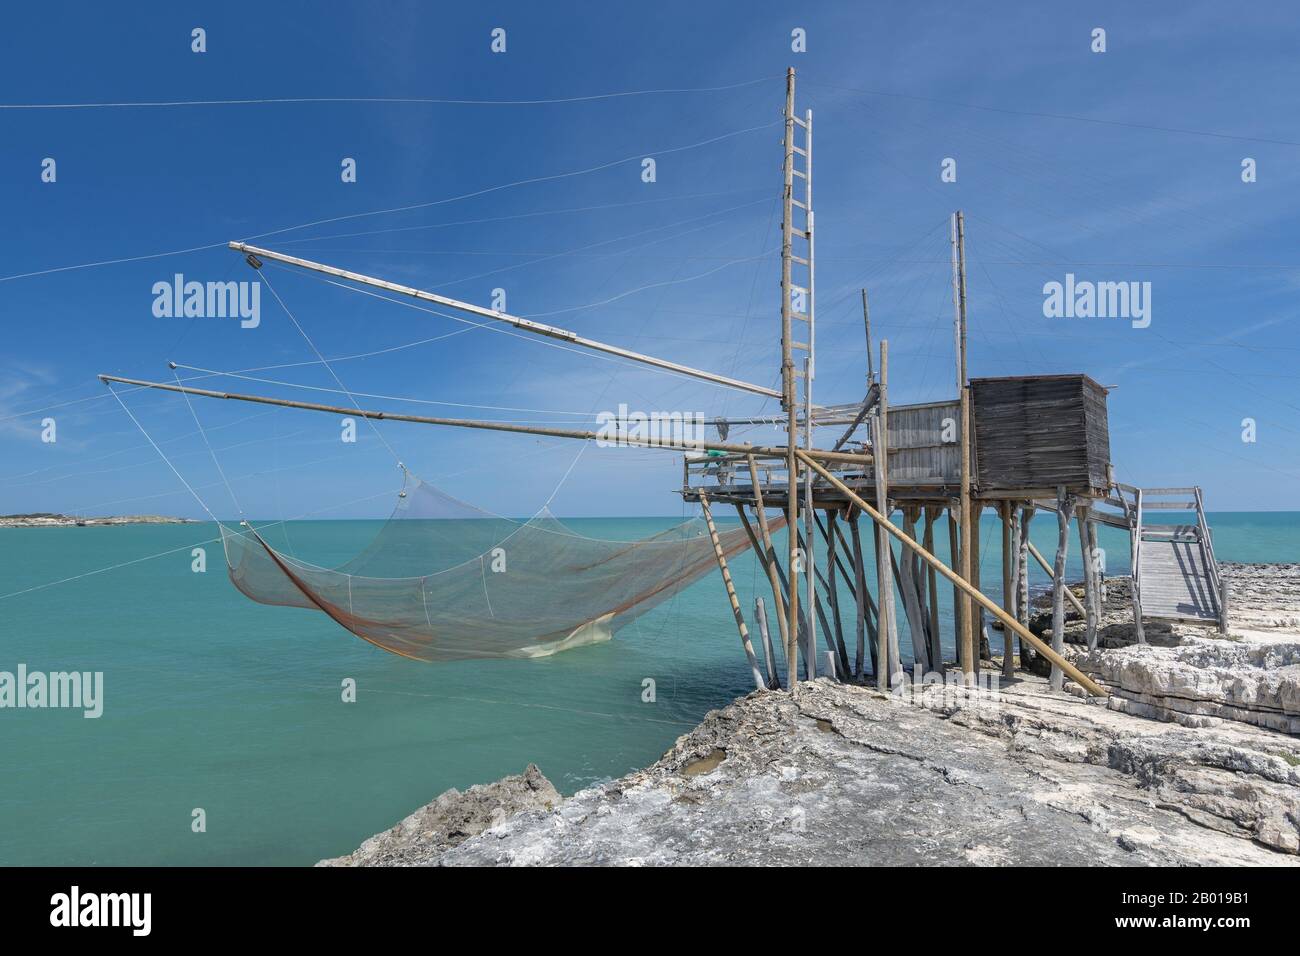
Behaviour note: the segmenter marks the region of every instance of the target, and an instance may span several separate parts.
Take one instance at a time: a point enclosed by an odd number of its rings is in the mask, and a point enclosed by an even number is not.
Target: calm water
[[[712,575],[618,634],[613,642],[540,660],[421,665],[378,651],[311,611],[257,606],[240,596],[226,579],[219,546],[208,543],[209,572],[191,573],[190,548],[215,536],[214,525],[0,530],[0,593],[5,594],[174,549],[172,553],[0,601],[0,669],[104,671],[105,714],[90,721],[75,710],[0,710],[0,864],[306,864],[348,851],[446,789],[495,779],[534,762],[566,793],[651,762],[706,712],[750,688],[719,576]],[[1216,548],[1222,561],[1300,561],[1300,513],[1213,514]],[[378,522],[297,522],[288,535],[297,554],[326,564],[345,560],[370,538]],[[570,524],[590,536],[629,539],[645,536],[672,523],[657,519],[580,519]],[[732,567],[746,612],[766,586],[751,558],[739,558]],[[985,581],[1000,579],[997,525],[990,516],[983,525]],[[1111,575],[1126,572],[1127,544],[1123,534],[1101,529]],[[1055,547],[1054,521],[1040,515],[1033,538],[1045,554]],[[358,702],[341,703],[340,682],[357,680]],[[207,833],[191,833],[191,810],[206,810]],[[643,679],[656,681],[657,701],[642,702]],[[1071,566],[1078,568],[1077,535],[1071,534]]]

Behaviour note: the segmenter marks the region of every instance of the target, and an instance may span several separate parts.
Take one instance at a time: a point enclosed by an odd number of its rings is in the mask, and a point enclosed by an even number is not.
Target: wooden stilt
[[[857,506],[882,530],[919,555],[921,559],[975,600],[986,610],[1005,625],[1013,628],[1020,640],[1028,642],[1090,693],[1100,697],[1108,696],[1103,688],[1004,611],[992,600],[976,589],[918,542],[906,535],[839,478],[806,453],[801,450],[796,453],[805,466],[820,476]]]
[[[1002,562],[1003,607],[1009,614],[1016,615],[1016,603],[1013,578],[1013,528],[1014,502],[1004,501],[1000,505],[1002,540],[1001,554]],[[1013,637],[1010,629],[1003,627],[1003,661],[1002,672],[1004,679],[1011,679],[1014,674]]]
[[[898,576],[898,587],[903,598],[904,608],[911,637],[915,676],[918,672],[922,675],[931,671],[927,634],[918,596],[914,557],[906,548],[901,555],[902,561]],[[915,513],[913,508],[903,508],[903,531],[911,538],[915,538]]]
[[[983,591],[981,577],[981,522],[984,508],[982,502],[972,501],[969,529],[971,575],[970,582],[977,590]],[[974,602],[970,600],[973,633],[975,669],[978,674],[980,660],[991,659],[991,650],[989,646],[983,609]]]
[[[761,595],[755,598],[755,616],[759,628],[764,655],[764,660],[768,689],[777,690],[781,689],[781,685],[777,671],[774,648],[770,635],[765,606]]]
[[[824,528],[818,523],[819,527],[827,543],[828,565],[827,575],[828,579],[827,593],[832,615],[836,648],[840,661],[839,674],[846,676],[851,673],[847,650],[844,639],[837,585],[837,573],[838,557],[836,549],[837,539],[835,532],[836,514],[832,511],[827,513],[827,522]]]
[[[871,600],[866,581],[864,559],[858,518],[855,512],[850,522],[850,526],[853,548],[854,571],[858,597],[858,638],[854,673],[856,678],[862,678],[864,665],[864,625],[868,625],[866,612]],[[873,606],[876,624],[870,627],[870,651],[873,675],[879,675],[880,671],[878,652],[879,645],[877,631],[880,619],[879,614]]]
[[[887,689],[893,676],[900,666],[890,553],[891,549],[887,539],[876,526],[876,538],[879,606],[877,686],[881,689]],[[889,509],[888,498],[888,341],[882,339],[880,357],[879,399],[873,419],[873,466],[877,509],[888,520]]]
[[[960,529],[960,575],[966,582],[973,583],[971,566],[972,554],[971,540],[974,533],[972,518],[970,459],[970,422],[969,389],[963,380],[961,387],[961,456]],[[978,669],[978,654],[974,629],[975,623],[974,604],[968,600],[962,600],[963,610],[960,622],[961,666],[967,685],[973,685]]]
[[[1096,649],[1098,637],[1098,598],[1095,585],[1095,567],[1088,534],[1088,522],[1089,504],[1078,506],[1077,525],[1084,571],[1084,594],[1086,638],[1087,646],[1090,651]]]
[[[1068,548],[1068,527],[1074,508],[1074,496],[1068,493],[1064,487],[1057,487],[1058,546],[1053,570],[1052,649],[1058,657],[1063,654],[1064,643],[1064,613],[1065,571]],[[1063,686],[1063,669],[1054,661],[1051,671],[1050,683],[1053,690],[1061,690]]]
[[[946,670],[939,625],[939,603],[937,581],[937,573],[933,567],[926,567],[928,578],[929,630],[931,646],[931,666],[942,675]],[[934,553],[934,524],[943,509],[925,506],[925,526],[923,544],[928,551]]]
[[[762,485],[759,476],[755,456],[747,455],[747,462],[755,500],[754,508],[760,530],[763,550],[768,559],[764,563],[773,593],[775,614],[777,618],[782,642],[783,652],[788,652],[791,642],[788,632],[788,623],[784,598],[778,574],[779,562],[772,540],[763,499]],[[787,658],[787,679],[793,683],[795,677],[793,671],[795,664],[793,658]]]
[[[968,610],[961,589],[954,584],[953,591],[953,607],[954,639],[959,670],[963,673],[967,673],[969,666],[965,654],[965,646],[962,642],[962,620]],[[948,530],[950,559],[954,568],[960,568],[960,543],[959,539],[960,507],[956,500],[950,500],[948,511]]]
[[[716,529],[707,497],[701,493],[700,502],[729,600],[736,622],[745,654],[750,666],[757,690],[765,689],[765,679],[760,669],[751,644],[747,628],[720,540]]]
[[[1031,503],[1021,507],[1017,553],[1017,576],[1018,580],[1017,595],[1017,620],[1024,626],[1028,626],[1030,610],[1029,578],[1028,569],[1029,554],[1032,544],[1029,539],[1030,525],[1037,510]],[[1026,666],[1034,652],[1032,648],[1028,648],[1020,641],[1019,646],[1021,667]]]

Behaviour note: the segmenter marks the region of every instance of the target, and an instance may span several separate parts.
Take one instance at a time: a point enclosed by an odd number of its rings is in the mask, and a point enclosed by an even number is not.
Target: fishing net
[[[713,546],[703,523],[694,519],[638,541],[612,541],[582,536],[560,522],[546,509],[522,523],[466,505],[410,475],[396,507],[368,547],[348,562],[332,569],[309,564],[272,546],[250,527],[221,528],[230,579],[241,592],[258,603],[320,610],[356,636],[395,654],[423,661],[542,657],[574,647],[610,640],[616,629],[668,599],[717,566]],[[746,530],[719,531],[724,555],[733,555],[751,544]]]

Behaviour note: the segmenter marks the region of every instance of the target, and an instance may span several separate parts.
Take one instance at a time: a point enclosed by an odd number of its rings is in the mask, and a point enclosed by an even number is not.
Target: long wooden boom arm
[[[771,398],[782,399],[780,391],[662,359],[584,337],[571,331],[400,284],[239,242],[233,241],[228,244],[231,249],[261,259],[276,261],[412,297],[510,325],[520,330],[563,341],[572,345],[612,355],[628,360]]]

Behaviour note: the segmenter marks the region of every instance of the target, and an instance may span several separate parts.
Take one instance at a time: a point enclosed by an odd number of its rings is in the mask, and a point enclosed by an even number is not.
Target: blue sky
[[[947,215],[967,212],[972,376],[1084,371],[1109,386],[1112,453],[1120,479],[1145,485],[1203,484],[1211,511],[1290,508],[1300,483],[1300,335],[1296,335],[1298,132],[1294,123],[1300,25],[1290,4],[965,4],[610,4],[318,5],[134,4],[128,16],[96,4],[51,4],[7,10],[0,60],[0,100],[13,105],[291,98],[560,99],[623,91],[697,90],[544,104],[308,103],[0,110],[0,278],[0,511],[202,513],[94,376],[100,372],[166,380],[168,360],[221,372],[311,361],[312,350],[265,289],[256,330],[225,319],[155,318],[151,286],[178,273],[200,281],[254,278],[225,241],[265,235],[260,244],[485,304],[500,286],[511,312],[766,385],[776,384],[779,349],[779,114],[786,66],[799,70],[799,107],[815,110],[820,401],[860,399],[866,367],[857,289],[871,289],[874,330],[890,339],[892,402],[948,398],[952,389]],[[333,366],[349,389],[378,395],[362,404],[433,414],[579,424],[615,407],[736,414],[773,411],[759,398],[463,325],[283,270],[265,273],[322,354],[335,358],[436,340]],[[412,470],[456,495],[498,512],[526,515],[550,499],[559,515],[679,514],[680,459],[669,453],[587,448],[567,442],[386,423],[382,434]],[[197,412],[247,514],[266,518],[383,515],[400,480],[390,453],[366,427],[346,446],[334,417],[198,401]],[[182,399],[123,392],[123,399],[221,517],[235,510]],[[1140,330],[1121,320],[1044,318],[1042,284],[1070,273],[1089,280],[1152,282],[1152,325]],[[219,388],[346,404],[346,396],[231,378],[204,379]],[[336,389],[326,369],[306,363],[248,375]],[[601,170],[449,200],[470,192],[603,166]],[[944,157],[957,159],[957,183],[939,182]],[[657,157],[657,182],[641,182],[643,156]],[[492,28],[506,29],[507,53],[490,53]],[[207,30],[207,53],[190,52],[192,28]],[[1090,52],[1092,28],[1107,29],[1107,52]],[[57,419],[57,443],[40,441],[44,417]],[[357,160],[357,182],[340,181],[342,158]],[[807,30],[807,53],[790,51],[793,28]],[[1258,182],[1240,181],[1244,157],[1257,161]],[[43,158],[57,160],[57,182],[41,182]],[[1242,442],[1242,419],[1256,420],[1258,441]],[[65,270],[198,247],[194,252]]]

